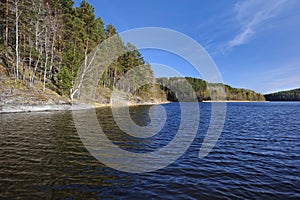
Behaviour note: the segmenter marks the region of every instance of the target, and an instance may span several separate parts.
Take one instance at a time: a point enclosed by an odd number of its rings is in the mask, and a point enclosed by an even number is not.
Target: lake
[[[224,128],[220,137],[212,151],[204,158],[198,158],[199,151],[209,125],[210,119],[211,103],[199,103],[200,113],[200,121],[196,136],[187,151],[174,162],[162,169],[156,171],[143,173],[129,173],[116,170],[101,163],[85,148],[76,130],[72,113],[68,111],[31,113],[6,114],[0,115],[0,158],[0,199],[7,199],[137,199],[246,199],[300,199],[300,102],[254,102],[252,103],[227,103],[227,114]],[[149,138],[142,139],[125,134],[120,130],[112,117],[112,111],[108,108],[97,108],[97,115],[100,124],[107,136],[114,144],[127,151],[142,153],[154,151],[167,145],[175,136],[180,124],[180,108],[178,102],[163,105],[166,110],[167,119],[165,125],[159,133]],[[142,126],[149,124],[151,120],[148,114],[150,106],[130,107],[131,118],[138,124]],[[115,157],[111,157],[112,162],[119,159]]]

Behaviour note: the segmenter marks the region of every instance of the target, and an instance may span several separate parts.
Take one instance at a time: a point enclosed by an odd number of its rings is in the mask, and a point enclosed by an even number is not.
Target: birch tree
[[[22,12],[22,11],[19,10],[19,0],[14,0],[15,12],[15,50],[16,58],[15,75],[15,80],[18,80],[19,78],[19,64],[20,60],[19,47],[19,22],[20,16]]]

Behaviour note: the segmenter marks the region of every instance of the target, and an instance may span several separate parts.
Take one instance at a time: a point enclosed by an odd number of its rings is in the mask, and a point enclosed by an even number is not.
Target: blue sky
[[[176,30],[192,38],[205,48],[216,64],[225,83],[235,87],[247,88],[263,93],[296,88],[300,88],[300,0],[224,0],[220,1],[202,0],[133,0],[88,0],[95,8],[96,15],[102,18],[106,24],[111,23],[116,27],[119,33],[133,28],[150,27],[161,27]],[[177,56],[166,52],[151,50],[142,50],[144,58],[150,63],[158,63],[170,66],[187,76],[199,77],[190,64]],[[164,76],[163,72],[155,71],[157,76]],[[76,5],[81,1],[76,0]]]

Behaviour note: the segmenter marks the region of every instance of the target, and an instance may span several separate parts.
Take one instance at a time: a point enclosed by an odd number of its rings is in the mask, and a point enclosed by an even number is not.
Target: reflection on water
[[[300,137],[299,133],[300,125],[300,103],[229,103],[225,128],[214,150],[204,159],[198,159],[199,149],[208,126],[210,113],[210,103],[200,103],[201,119],[197,137],[187,152],[178,160],[166,168],[155,172],[140,174],[131,174],[118,171],[107,167],[94,158],[84,147],[76,131],[71,112],[28,113],[0,115],[0,168],[0,199],[40,199],[44,198],[51,199],[83,199],[91,198],[95,199],[120,198],[165,198],[169,199],[206,198],[286,198],[300,198],[300,184],[299,180],[300,164]],[[180,118],[180,110],[177,103],[165,105],[167,112],[167,119],[166,124],[158,134],[149,138],[141,139],[125,134],[115,123],[110,109],[104,108],[97,110],[98,120],[110,140],[123,149],[134,152],[148,152],[167,145],[172,139],[179,128]],[[141,126],[145,126],[151,122],[149,115],[149,106],[130,107],[131,116],[134,121]]]

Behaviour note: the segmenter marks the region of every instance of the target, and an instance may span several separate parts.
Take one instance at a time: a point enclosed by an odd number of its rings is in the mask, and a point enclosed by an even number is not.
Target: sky
[[[113,23],[119,33],[136,28],[151,27],[160,27],[174,30],[186,35],[196,41],[205,49],[216,65],[221,75],[223,82],[234,87],[251,89],[264,94],[289,89],[300,88],[300,0],[225,0],[221,1],[215,0],[142,0],[87,0],[95,9],[96,16],[101,17],[105,24]],[[174,54],[153,49],[140,50],[145,60],[150,63],[157,63],[168,66],[178,71],[185,76],[202,78],[189,62]],[[162,70],[153,68],[157,77],[170,76]],[[80,0],[75,0],[75,5],[79,4]]]

